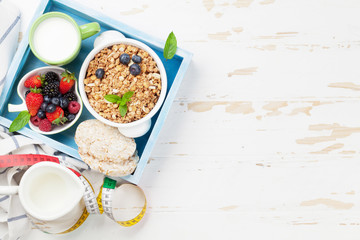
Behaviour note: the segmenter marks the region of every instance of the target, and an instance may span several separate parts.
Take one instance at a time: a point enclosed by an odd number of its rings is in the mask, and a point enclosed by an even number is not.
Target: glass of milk
[[[66,14],[59,12],[49,12],[39,17],[33,24],[30,30],[29,39],[29,45],[34,55],[39,59],[47,64],[61,66],[69,63],[75,59],[80,51],[81,45],[81,40],[85,39],[94,35],[100,31],[100,25],[96,22],[94,22],[79,26],[75,21],[75,20]]]

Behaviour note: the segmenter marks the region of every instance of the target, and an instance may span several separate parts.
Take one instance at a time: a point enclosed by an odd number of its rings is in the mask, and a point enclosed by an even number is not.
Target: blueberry
[[[125,53],[121,55],[120,58],[120,62],[123,64],[127,65],[130,61],[130,56],[127,54]]]
[[[70,122],[74,120],[75,119],[75,115],[73,114],[68,114],[68,117],[67,115],[68,122]]]
[[[96,70],[95,74],[98,79],[102,79],[104,75],[105,72],[104,69],[100,68]]]
[[[63,96],[60,92],[57,97],[60,98]]]
[[[133,55],[132,57],[132,61],[136,63],[140,63],[142,59],[139,55]]]
[[[135,63],[131,65],[129,69],[131,74],[135,76],[140,74],[141,70],[140,66],[137,64]]]
[[[45,118],[46,114],[45,116],[45,111],[44,111],[40,109],[37,114],[37,116],[41,119]]]
[[[57,106],[59,105],[60,101],[58,97],[54,97],[51,99],[51,103]]]
[[[51,113],[55,111],[56,110],[56,106],[53,104],[49,104],[46,108],[46,112]]]
[[[43,111],[46,111],[46,107],[48,106],[48,102],[46,102],[44,101],[41,105],[40,109]]]
[[[30,92],[30,90],[27,90],[25,93],[25,98]]]
[[[69,102],[68,98],[60,98],[60,107],[63,109],[67,108],[69,104]]]
[[[44,97],[43,96],[44,102],[48,103],[52,100],[51,99],[48,95],[46,95]]]

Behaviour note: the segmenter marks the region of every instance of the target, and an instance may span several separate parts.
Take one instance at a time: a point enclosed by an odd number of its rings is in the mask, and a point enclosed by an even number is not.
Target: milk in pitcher
[[[31,167],[24,175],[21,181],[19,195],[20,195],[20,199],[26,211],[35,218],[42,220],[53,220],[65,215],[74,209],[82,198],[84,191],[84,186],[77,176],[73,172],[58,164],[47,162],[41,162],[43,163],[38,163]],[[76,221],[79,217],[75,217]]]
[[[72,192],[78,190],[72,186],[71,182],[67,181],[61,174],[55,173],[42,173],[35,177],[29,187],[29,191],[31,192],[29,204],[31,204],[35,212],[42,216],[47,215],[52,215],[57,214],[65,209],[73,202],[72,197],[76,193]]]

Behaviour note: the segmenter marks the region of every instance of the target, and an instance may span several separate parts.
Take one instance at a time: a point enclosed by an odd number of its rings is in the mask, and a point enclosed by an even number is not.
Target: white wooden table
[[[91,216],[81,228],[67,235],[51,236],[35,230],[25,239],[277,239],[359,239],[360,235],[360,91],[360,2],[355,0],[199,0],[195,1],[141,0],[124,1],[114,0],[81,0],[96,9],[164,40],[172,30],[176,35],[180,46],[194,53],[193,62],[182,84],[141,181],[139,185],[145,190],[149,203],[147,214],[139,224],[130,228],[121,227],[104,216]],[[22,31],[26,29],[39,0],[12,0],[21,7],[23,14]]]

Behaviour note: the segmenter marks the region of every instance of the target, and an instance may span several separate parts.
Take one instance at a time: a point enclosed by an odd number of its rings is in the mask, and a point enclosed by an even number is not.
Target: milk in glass
[[[69,21],[63,18],[59,17],[51,17],[41,22],[37,27],[34,33],[33,40],[35,52],[42,58],[48,61],[53,62],[58,62],[66,59],[73,55],[76,50],[80,40],[78,31],[76,27]]]

